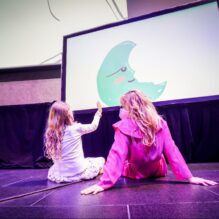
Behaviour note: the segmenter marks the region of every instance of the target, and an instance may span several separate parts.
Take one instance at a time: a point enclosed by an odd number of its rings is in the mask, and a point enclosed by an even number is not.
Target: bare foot
[[[99,172],[99,175],[103,174],[104,170],[104,168],[102,167]]]

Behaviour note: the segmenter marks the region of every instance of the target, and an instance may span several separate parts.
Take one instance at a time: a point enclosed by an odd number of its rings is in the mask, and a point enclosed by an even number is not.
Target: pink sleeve
[[[173,140],[167,124],[164,127],[164,134],[163,132],[164,138],[164,153],[167,158],[170,165],[175,176],[178,180],[187,179],[192,177],[192,175],[185,161],[178,148]]]
[[[104,172],[98,184],[100,186],[104,189],[107,189],[113,186],[121,175],[123,170],[125,160],[126,160],[128,152],[128,147],[129,141],[128,137],[124,134],[118,129],[116,129],[114,138],[114,142],[107,158],[107,161],[104,168]]]

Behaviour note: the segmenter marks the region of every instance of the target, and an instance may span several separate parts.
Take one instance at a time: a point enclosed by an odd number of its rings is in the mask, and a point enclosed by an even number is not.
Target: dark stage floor
[[[79,191],[94,183],[98,180],[87,181],[74,184],[65,184],[57,185],[46,180],[47,169],[26,169],[24,170],[0,170],[0,218],[81,218],[175,218],[219,218],[219,185],[208,187],[188,184],[176,181],[171,171],[169,171],[169,177],[153,180],[133,180],[122,178],[121,177],[114,188],[105,192],[95,195],[81,196]],[[194,176],[204,177],[219,182],[219,163],[209,163],[207,164],[190,164],[189,166]]]

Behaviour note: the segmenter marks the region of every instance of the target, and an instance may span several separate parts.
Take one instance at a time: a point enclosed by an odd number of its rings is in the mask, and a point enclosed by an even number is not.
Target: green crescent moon
[[[97,75],[97,87],[100,99],[104,103],[108,106],[116,106],[120,104],[120,97],[125,93],[130,90],[136,89],[140,90],[152,100],[156,100],[163,92],[166,86],[167,82],[165,81],[159,84],[155,84],[152,82],[138,82],[134,75],[134,70],[130,66],[128,62],[130,53],[136,44],[131,41],[125,41],[120,43],[112,48],[108,53],[104,59],[101,65]]]

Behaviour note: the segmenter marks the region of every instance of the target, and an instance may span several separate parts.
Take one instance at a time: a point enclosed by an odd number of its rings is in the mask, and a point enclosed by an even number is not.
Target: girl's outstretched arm
[[[129,141],[129,138],[118,129],[116,129],[114,138],[114,142],[108,156],[107,161],[104,168],[104,172],[100,179],[100,182],[96,185],[91,186],[81,191],[81,194],[87,195],[88,194],[95,194],[110,188],[114,185],[120,176],[121,176],[124,165],[124,163],[127,158]]]
[[[183,157],[178,148],[175,144],[174,140],[173,140],[168,126],[165,120],[164,122],[162,133],[162,135],[164,143],[163,147],[164,153],[168,161],[175,176],[178,180],[185,180],[193,177]]]
[[[78,129],[78,130],[82,135],[85,134],[92,132],[96,130],[99,124],[99,121],[102,115],[102,106],[100,102],[98,100],[97,104],[97,108],[98,108],[97,112],[96,112],[93,120],[92,123],[88,124],[81,124],[80,122]]]
[[[190,183],[194,184],[205,185],[203,186],[215,185],[218,183],[217,182],[197,177],[192,176],[192,175],[185,161],[178,148],[175,144],[172,138],[167,124],[165,124],[164,131],[164,152],[175,175],[177,179],[181,180],[185,180]]]

